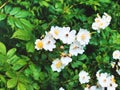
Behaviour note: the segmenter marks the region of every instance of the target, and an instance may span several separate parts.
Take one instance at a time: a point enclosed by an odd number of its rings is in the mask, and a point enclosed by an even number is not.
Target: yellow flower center
[[[57,68],[60,68],[62,65],[63,64],[59,61],[56,65]]]
[[[113,55],[116,57],[120,56],[116,53],[116,54]]]
[[[104,25],[102,22],[98,25],[101,27]]]
[[[55,29],[54,32],[57,36],[59,34],[59,30]]]
[[[85,34],[82,34],[81,37],[82,40],[85,40],[86,37]]]
[[[38,44],[36,46],[39,48],[43,48],[43,43],[44,42],[40,41],[36,43]]]
[[[82,79],[85,79],[85,76],[82,76]]]
[[[106,79],[104,79],[103,82],[106,83]]]
[[[73,49],[77,49],[78,47],[79,46],[74,46]]]

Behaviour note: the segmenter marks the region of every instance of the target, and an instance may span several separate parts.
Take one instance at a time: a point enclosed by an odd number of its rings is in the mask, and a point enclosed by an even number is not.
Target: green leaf
[[[12,8],[11,6],[7,5],[5,7],[5,13],[8,14],[9,14]]]
[[[15,38],[26,41],[30,40],[30,35],[31,37],[30,31],[22,30],[18,30],[13,34],[12,38]]]
[[[20,19],[20,22],[24,25],[24,29],[27,30],[27,29],[32,30],[33,26],[28,20],[24,19]]]
[[[1,41],[0,44],[0,54],[1,54],[5,55],[6,53],[6,47]]]
[[[22,67],[28,63],[24,60],[20,59],[16,62],[15,62],[12,68],[15,70],[18,70]]]
[[[82,66],[84,64],[80,61],[77,61],[72,63],[72,68],[76,68]]]
[[[22,83],[18,83],[17,88],[17,90],[26,90],[26,86]]]
[[[10,15],[14,15],[18,13],[19,12],[20,14],[20,8],[18,7],[13,8],[10,12]]]
[[[110,3],[112,1],[108,0],[100,0],[100,2],[105,3]]]
[[[19,19],[15,19],[14,22],[17,27],[21,29],[24,29],[24,27],[22,23],[21,23]]]
[[[11,88],[15,87],[17,83],[17,79],[15,78],[11,78],[13,79],[9,79],[7,82],[7,88]]]
[[[27,52],[34,52],[35,48],[34,49],[35,46],[33,42],[29,42],[26,44],[26,48]]]
[[[84,60],[88,57],[84,54],[83,54],[79,56],[78,59],[79,60]]]
[[[12,16],[8,16],[7,20],[8,18],[7,22],[9,25],[14,26],[14,20],[15,20]]]
[[[1,54],[0,55],[0,64],[1,66],[4,65],[6,58],[6,56]],[[3,68],[2,66],[1,68]]]
[[[16,48],[14,48],[10,49],[7,53],[7,57],[10,58],[15,54],[16,50]]]
[[[24,10],[21,11],[14,16],[17,18],[22,18],[27,17],[29,13],[26,11],[22,11]]]
[[[15,78],[16,77],[16,73],[12,70],[10,70],[6,72],[6,75],[10,78]]]
[[[46,1],[42,1],[40,2],[41,6],[45,6],[48,7],[49,5]]]
[[[4,20],[6,17],[6,15],[4,14],[0,14],[0,21]]]
[[[21,59],[16,55],[13,55],[11,58],[7,59],[7,62],[11,64],[16,63],[14,62],[18,61],[18,59]]]
[[[6,84],[6,80],[4,76],[2,75],[0,75],[0,80]]]
[[[40,90],[40,86],[36,83],[33,83],[33,86],[36,90]]]
[[[45,73],[44,72],[40,72],[39,75],[40,75],[40,79],[43,80],[45,79]]]

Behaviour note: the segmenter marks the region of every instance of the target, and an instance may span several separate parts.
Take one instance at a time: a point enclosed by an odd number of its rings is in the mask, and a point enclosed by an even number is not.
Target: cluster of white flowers
[[[90,77],[86,71],[82,70],[79,74],[79,80],[81,84],[88,83],[90,79]]]
[[[63,56],[63,57],[60,58],[62,59],[58,59],[58,58],[53,61],[51,67],[53,71],[55,71],[60,72],[63,68],[64,70],[64,67],[68,65],[71,61],[72,63],[72,58],[71,58],[67,56]]]
[[[55,42],[56,44],[56,40],[58,40],[62,41],[63,44],[62,47],[60,48],[64,49],[64,47],[63,45],[65,44],[69,45],[69,51],[70,57],[69,55],[62,55],[60,59],[58,58],[54,60],[53,61],[51,67],[53,71],[62,72],[60,71],[66,67],[71,61],[72,63],[72,58],[70,56],[77,56],[79,54],[83,54],[84,50],[84,48],[89,42],[91,38],[90,32],[86,29],[80,29],[77,34],[76,30],[70,30],[70,27],[64,27],[52,26],[49,32],[46,32],[46,34],[44,38],[42,39],[37,39],[35,42],[35,49],[39,50],[44,49],[44,50],[53,51],[56,47]],[[115,90],[115,89],[118,85],[116,83],[116,79],[115,81],[114,75],[111,75],[107,73],[100,73],[100,71],[99,70],[96,74],[98,82],[98,85],[94,86],[88,86],[83,90],[104,90],[104,88],[107,88],[107,90]],[[92,29],[97,30],[98,33],[100,33],[100,30],[103,29],[104,29],[110,24],[111,20],[111,15],[110,17],[107,13],[103,13],[105,14],[101,17],[98,13],[97,16],[95,19],[95,21],[92,25]],[[118,60],[117,65],[116,64],[116,62],[111,62],[112,67],[114,68],[116,66],[116,70],[119,75],[120,75],[120,68],[119,70],[120,64],[120,52],[119,50],[115,50],[113,53],[113,59],[114,59]],[[89,83],[90,77],[87,71],[82,70],[79,74],[79,82],[82,84]],[[62,87],[60,87],[59,90],[64,90],[64,88]]]
[[[100,72],[99,70],[96,74],[98,82],[99,85],[104,88],[107,87],[107,90],[116,90],[116,88],[118,85],[116,83],[116,79],[115,81],[114,75],[111,75],[105,72],[106,73],[100,73]]]
[[[64,27],[52,26],[50,30],[50,32],[46,33],[45,37],[43,38],[45,39],[39,40],[41,39],[37,39],[35,43],[35,48],[38,50],[43,49],[51,51],[53,51],[54,48],[56,48],[55,42],[56,44],[55,38],[56,40],[58,39],[62,41],[64,43],[62,44],[66,44],[70,45],[69,52],[72,56],[73,55],[77,56],[79,54],[83,54],[85,45],[86,45],[88,44],[91,37],[90,34],[90,32],[85,29],[80,29],[77,35],[76,34],[76,30],[71,30],[70,32],[70,27]]]
[[[120,51],[119,50],[115,50],[113,53],[113,59],[115,59],[115,61],[112,61],[111,64],[112,68],[116,68],[116,72],[120,75]]]
[[[97,16],[95,19],[95,21],[92,25],[92,29],[97,30],[98,33],[100,33],[100,30],[103,29],[104,29],[110,24],[111,20],[111,15],[110,17],[107,13],[103,13],[105,14],[101,17],[98,13]]]

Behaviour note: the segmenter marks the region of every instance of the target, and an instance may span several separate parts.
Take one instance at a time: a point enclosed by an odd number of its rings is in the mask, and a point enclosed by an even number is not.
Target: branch
[[[9,1],[10,0],[7,1],[1,6],[0,7],[1,10]]]

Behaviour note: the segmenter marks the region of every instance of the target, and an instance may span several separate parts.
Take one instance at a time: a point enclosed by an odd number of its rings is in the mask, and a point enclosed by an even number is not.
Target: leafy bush
[[[120,90],[120,58],[115,59],[113,56],[113,52],[116,50],[120,50],[120,30],[119,26],[120,16],[120,5],[119,0],[60,0],[11,0],[5,1],[7,0],[1,0],[0,3],[0,62],[0,90],[59,90],[60,87],[62,87],[66,90],[83,90],[87,86],[88,87],[93,85],[97,85],[98,79],[97,81],[96,72],[99,71],[103,74],[106,72],[111,78],[113,74],[117,84],[117,90]],[[41,40],[45,38],[46,34],[48,34],[52,27],[53,26],[64,27],[70,27],[70,31],[74,29],[77,34],[81,28],[85,29],[91,33],[89,43],[84,46],[84,52],[77,55],[73,55],[69,54],[70,45],[65,43],[60,39],[59,41],[58,38],[55,42],[56,47],[51,50],[47,49],[43,49],[37,50],[35,48],[36,44],[35,43],[37,39]],[[92,25],[98,13],[101,17],[104,12],[108,13],[112,18],[110,25],[101,30],[100,28],[100,33],[92,29]],[[63,57],[68,57],[72,59],[61,71],[57,72],[52,68],[53,61],[56,59],[60,59]],[[80,79],[80,72],[85,73],[85,74],[89,73],[90,81],[86,83],[81,83],[79,79]],[[61,65],[59,62],[58,67]],[[85,70],[87,72],[81,72]]]

